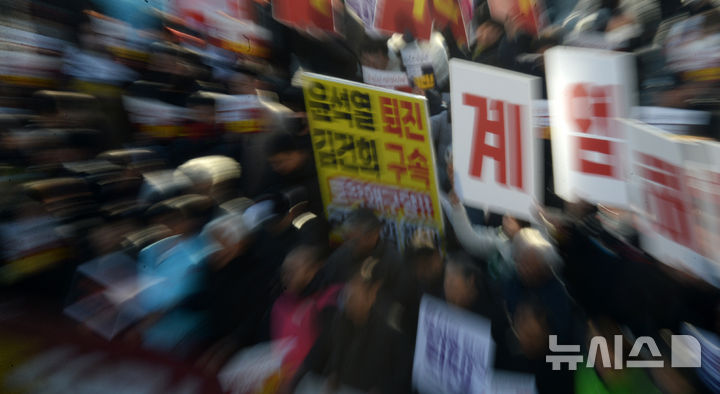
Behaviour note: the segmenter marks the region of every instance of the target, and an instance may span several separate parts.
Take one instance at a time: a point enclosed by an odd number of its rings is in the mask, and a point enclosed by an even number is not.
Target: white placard
[[[688,159],[685,164],[690,195],[693,202],[693,209],[696,214],[697,230],[697,237],[700,253],[713,262],[709,269],[712,274],[712,283],[720,284],[720,145],[716,142],[705,141],[697,144],[703,149],[705,155],[696,154]]]
[[[409,87],[410,84],[406,73],[401,71],[391,71],[381,70],[365,66],[362,66],[363,78],[364,83],[375,86],[391,89],[395,89],[399,87]]]
[[[541,193],[542,184],[540,142],[535,136],[533,123],[534,101],[539,98],[540,79],[535,77],[469,62],[453,59],[450,63],[451,102],[453,135],[453,158],[456,186],[463,190],[463,202],[472,206],[511,214],[522,219],[531,219],[533,206]]]
[[[252,111],[259,111],[262,107],[261,103],[257,95],[231,95],[217,94],[213,96],[215,100],[217,123],[226,123],[251,119],[258,116]]]
[[[627,118],[632,107],[636,101],[634,58],[632,54],[581,48],[556,47],[546,51],[545,56],[552,136],[552,148],[555,192],[565,200],[574,201],[581,199],[596,203],[603,203],[618,207],[626,207],[628,203],[623,160],[627,151],[623,129],[613,126],[611,118]]]
[[[618,123],[623,125],[628,136],[629,154],[628,166],[629,178],[628,194],[631,207],[637,215],[641,247],[651,255],[662,262],[679,269],[693,273],[700,278],[708,277],[710,265],[708,260],[699,253],[700,248],[696,225],[697,218],[694,212],[685,166],[685,152],[691,151],[684,142],[673,139],[665,132],[649,125],[631,120],[623,120]]]
[[[429,296],[423,296],[421,303],[413,368],[413,384],[419,393],[448,394],[481,393],[488,386],[494,352],[494,343],[491,338],[490,322],[476,315],[448,305],[444,302]]]

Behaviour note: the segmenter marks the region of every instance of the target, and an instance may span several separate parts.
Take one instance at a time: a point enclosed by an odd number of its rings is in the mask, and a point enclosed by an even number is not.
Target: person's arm
[[[500,240],[498,234],[494,228],[482,226],[472,226],[469,219],[465,208],[459,201],[451,202],[446,196],[442,196],[441,199],[446,215],[452,226],[458,240],[465,251],[478,258],[488,258],[493,252],[497,250],[497,245]]]

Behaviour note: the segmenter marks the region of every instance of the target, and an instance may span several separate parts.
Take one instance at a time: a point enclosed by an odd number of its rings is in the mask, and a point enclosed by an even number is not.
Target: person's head
[[[151,52],[148,68],[153,71],[166,74],[170,76],[188,78],[193,78],[197,72],[198,59],[196,54],[175,44],[163,42],[157,42],[152,44],[150,48]]]
[[[421,228],[414,233],[410,244],[406,251],[405,256],[406,260],[410,265],[420,283],[424,286],[433,284],[443,277],[443,258],[440,252],[437,248],[433,239],[433,233],[427,229]]]
[[[212,200],[205,196],[190,194],[185,195],[165,200],[154,205],[149,208],[147,214],[151,217],[151,221],[155,224],[162,224],[168,227],[173,235],[190,235],[198,233],[209,218],[212,210],[213,204]]]
[[[712,0],[681,0],[682,5],[690,9],[691,13],[704,10],[707,8],[716,8]]]
[[[423,247],[419,248],[410,248],[406,253],[406,259],[410,264],[418,280],[422,287],[431,286],[442,279],[444,267],[442,255],[441,256],[440,251],[434,248]]]
[[[601,0],[600,3],[600,8],[606,8],[604,9],[614,10],[618,8],[620,4],[619,5],[620,1],[618,0]]]
[[[256,95],[258,89],[263,89],[264,85],[260,78],[263,73],[268,73],[269,67],[263,69],[263,65],[256,63],[241,60],[232,67],[234,72],[229,81],[229,89],[231,94],[240,95]]]
[[[361,47],[360,52],[360,63],[364,66],[382,70],[386,69],[389,62],[387,40],[383,39],[378,40],[370,40]]]
[[[235,72],[231,77],[229,81],[229,86],[231,94],[242,95],[255,95],[258,87],[258,81],[255,75],[250,73],[242,72]]]
[[[77,29],[78,35],[78,42],[83,49],[93,51],[102,51],[104,48],[102,37],[98,33],[94,24],[97,23],[96,18],[102,18],[103,16],[93,11],[86,10],[83,12],[82,21]]]
[[[34,108],[39,116],[35,121],[39,125],[44,127],[61,128],[93,127],[97,124],[99,119],[98,115],[97,100],[93,96],[80,93],[60,91],[41,90],[33,93]]]
[[[546,352],[548,344],[549,330],[546,312],[541,303],[536,300],[527,300],[517,305],[512,317],[512,325],[522,352],[527,357],[531,359],[535,359],[543,356]]]
[[[287,292],[294,294],[300,294],[311,282],[324,263],[327,256],[326,248],[315,245],[300,245],[292,250],[286,257],[281,268],[283,284]]]
[[[105,255],[121,247],[125,236],[140,229],[142,225],[137,215],[142,208],[139,204],[134,204],[124,201],[123,202],[111,203],[102,206],[100,210],[102,214],[102,222],[89,229],[88,238],[90,248],[98,255]]]
[[[210,261],[213,266],[217,269],[224,267],[231,261],[245,252],[250,244],[250,231],[241,214],[228,214],[212,221],[206,225],[203,231],[208,238],[208,241],[214,243],[218,249],[213,255]]]
[[[553,270],[560,265],[560,259],[554,249],[553,245],[548,242],[538,230],[531,228],[524,228],[518,232],[513,238],[512,243],[512,254],[518,276],[522,283],[527,286],[533,287],[543,283],[553,277]]]
[[[283,133],[274,138],[270,143],[268,155],[268,161],[272,170],[278,174],[283,175],[288,175],[296,171],[304,164],[308,157],[308,152],[304,151],[299,145],[294,136]]]
[[[379,241],[382,227],[382,223],[371,209],[362,207],[352,212],[348,217],[344,225],[344,237],[346,241],[351,243],[357,253],[368,253],[376,246]]]
[[[203,93],[196,93],[188,98],[188,107],[193,121],[201,124],[214,125],[215,123],[215,100],[211,95]]]
[[[451,304],[464,308],[469,308],[476,300],[478,296],[478,288],[482,279],[482,272],[466,254],[458,253],[450,256],[447,260],[445,265],[444,284],[444,292],[446,301]]]
[[[475,32],[477,41],[477,45],[486,48],[491,47],[499,41],[503,34],[504,30],[504,26],[500,23],[492,19],[487,19],[481,24],[477,28]]]
[[[563,209],[570,217],[574,219],[581,220],[587,217],[597,214],[598,210],[597,205],[593,204],[588,201],[582,199],[575,202],[565,201]]]
[[[351,279],[347,284],[345,288],[345,312],[350,319],[356,324],[361,325],[366,322],[375,303],[379,290],[382,285],[384,277],[382,270],[383,268],[383,262],[374,257],[368,257],[362,264],[361,268]]]
[[[544,54],[546,50],[561,44],[561,35],[557,32],[548,32],[550,33],[545,33],[532,41],[530,49],[532,53]]]

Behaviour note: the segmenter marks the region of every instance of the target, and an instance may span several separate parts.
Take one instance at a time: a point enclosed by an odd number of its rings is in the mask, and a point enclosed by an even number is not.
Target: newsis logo
[[[599,355],[600,364],[605,368],[621,369],[626,368],[665,368],[665,362],[653,338],[646,336],[638,337],[635,341],[626,360],[623,364],[623,335],[614,335],[613,351],[614,359],[611,360],[609,347],[606,339],[600,335],[591,339],[586,362],[587,368],[594,368]],[[695,337],[688,335],[671,335],[671,355],[670,360],[672,368],[701,368],[701,345]],[[552,364],[552,370],[563,370],[563,364],[567,364],[568,370],[576,370],[578,364],[583,362],[580,345],[559,345],[557,335],[549,335],[549,347],[551,353],[560,353],[546,356],[546,362]],[[641,353],[645,348],[647,352],[642,354],[650,357],[642,357]]]

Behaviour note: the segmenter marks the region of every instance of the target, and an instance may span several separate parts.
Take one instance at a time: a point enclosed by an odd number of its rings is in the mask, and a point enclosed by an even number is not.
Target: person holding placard
[[[508,215],[503,216],[503,225],[499,228],[484,226],[472,226],[466,208],[462,205],[452,190],[448,198],[443,200],[443,208],[459,242],[466,252],[487,262],[488,273],[492,279],[501,281],[508,277],[512,269],[511,246],[510,240],[520,229],[530,225],[526,222],[515,219]]]

